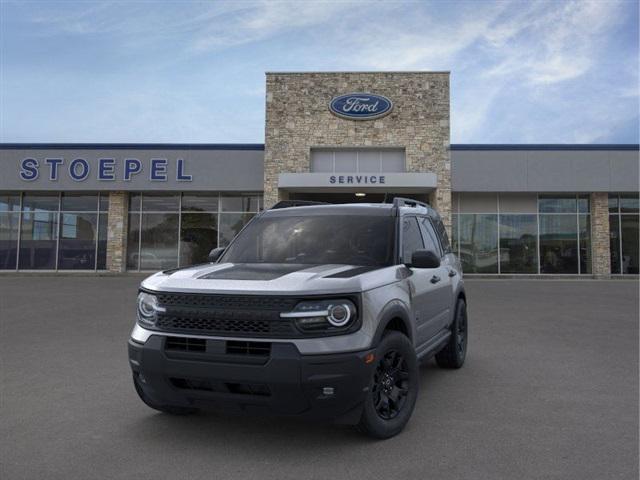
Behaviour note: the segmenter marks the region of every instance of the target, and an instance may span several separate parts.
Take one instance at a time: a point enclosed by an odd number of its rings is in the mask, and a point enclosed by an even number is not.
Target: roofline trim
[[[214,143],[210,144],[200,143],[110,143],[0,143],[0,149],[23,149],[27,150],[48,149],[72,149],[137,150],[193,150],[264,151],[265,147],[264,143]],[[581,151],[604,151],[608,150],[619,151],[640,151],[640,144],[451,144],[450,149],[454,151],[519,151]]]
[[[236,151],[240,150],[257,151],[264,151],[264,144],[252,143],[246,143],[195,144],[185,143],[187,144],[160,143],[156,144],[150,143],[0,143],[0,149],[74,149],[129,150],[223,150]]]
[[[640,150],[640,144],[450,144],[450,150],[457,151],[516,151],[578,151],[582,150],[587,151],[600,151],[613,150],[636,151]]]

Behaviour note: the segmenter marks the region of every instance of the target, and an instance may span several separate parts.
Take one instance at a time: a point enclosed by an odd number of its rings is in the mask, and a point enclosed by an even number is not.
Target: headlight
[[[357,317],[357,310],[355,305],[351,300],[345,299],[325,299],[327,300],[308,301],[304,301],[297,304],[293,311],[279,314],[283,318],[289,318],[293,319],[300,330],[307,332],[336,332],[347,330],[355,321]]]
[[[156,316],[157,312],[165,311],[165,309],[159,306],[156,296],[145,292],[140,292],[137,299],[137,315],[139,323],[143,326],[154,326],[156,321]]]

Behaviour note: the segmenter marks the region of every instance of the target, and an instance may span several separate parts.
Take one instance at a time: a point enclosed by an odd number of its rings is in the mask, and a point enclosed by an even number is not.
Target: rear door
[[[440,267],[431,270],[432,274],[430,281],[433,285],[432,296],[429,307],[433,320],[434,334],[447,327],[451,316],[451,308],[453,297],[453,287],[452,280],[449,274],[450,268],[444,260],[445,253],[438,238],[432,221],[427,217],[420,217],[419,222],[425,245],[425,249],[433,251],[441,260]]]

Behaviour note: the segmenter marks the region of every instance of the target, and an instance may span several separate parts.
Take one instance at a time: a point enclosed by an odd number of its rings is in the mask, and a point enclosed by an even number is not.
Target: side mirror
[[[434,251],[421,249],[413,252],[411,260],[411,265],[407,266],[414,268],[438,268],[441,264],[441,260],[437,254]]]
[[[208,256],[208,261],[212,263],[215,263],[221,257],[225,250],[225,248],[223,247],[218,247],[211,250]]]

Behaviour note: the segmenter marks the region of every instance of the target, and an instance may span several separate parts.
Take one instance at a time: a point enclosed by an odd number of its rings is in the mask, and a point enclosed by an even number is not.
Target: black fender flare
[[[405,304],[397,300],[388,303],[382,310],[379,322],[374,335],[372,344],[375,348],[381,340],[385,330],[391,321],[395,319],[400,319],[411,342],[413,343],[415,333],[411,319],[411,315],[409,310]]]

